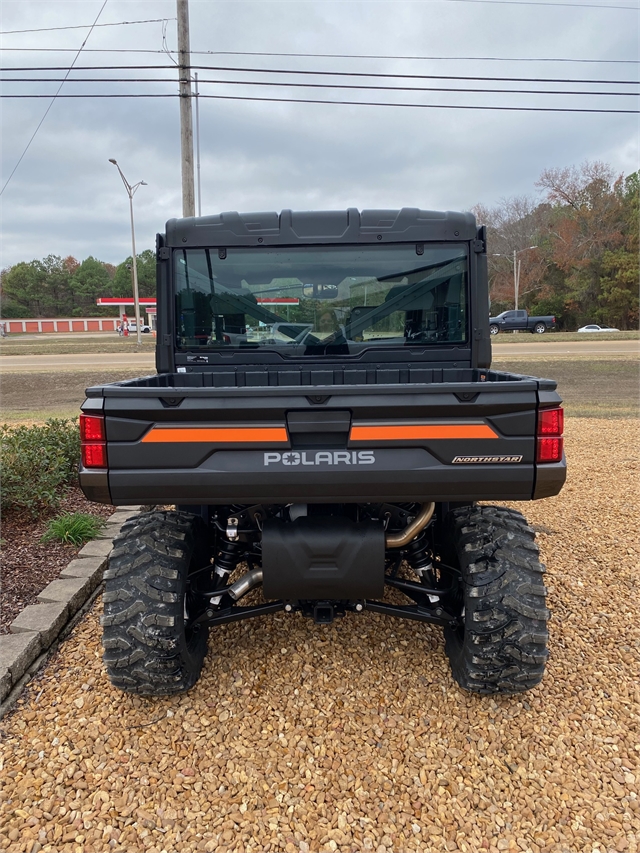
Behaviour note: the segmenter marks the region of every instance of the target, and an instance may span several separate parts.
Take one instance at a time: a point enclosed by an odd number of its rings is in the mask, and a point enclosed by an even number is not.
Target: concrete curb
[[[121,507],[107,519],[107,524],[99,536],[85,545],[74,559],[61,571],[58,579],[51,582],[37,597],[38,603],[26,607],[9,626],[10,634],[0,635],[0,718],[10,709],[24,686],[37,671],[58,639],[66,633],[70,623],[75,624],[78,616],[85,612],[85,605],[94,600],[97,595],[112,547],[112,540],[126,520],[150,508],[137,506]]]

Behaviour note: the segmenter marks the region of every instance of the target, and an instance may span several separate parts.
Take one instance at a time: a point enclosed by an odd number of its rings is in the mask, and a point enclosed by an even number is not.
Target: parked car
[[[128,323],[127,327],[129,335],[137,333],[137,325],[135,321]],[[151,329],[149,325],[145,324],[141,324],[141,333],[150,333]],[[122,336],[124,331],[122,324],[118,324],[116,330],[118,334]]]
[[[541,334],[549,330],[555,329],[556,321],[554,316],[530,316],[526,310],[521,309],[519,310],[511,310],[505,311],[495,317],[490,317],[490,334],[495,335],[502,331],[514,331],[525,330],[535,334]]]
[[[590,324],[576,330],[580,333],[584,333],[619,332],[620,330],[616,328],[604,327],[594,324]]]

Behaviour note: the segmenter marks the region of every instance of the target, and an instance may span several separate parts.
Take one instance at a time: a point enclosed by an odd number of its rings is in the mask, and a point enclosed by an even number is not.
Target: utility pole
[[[199,112],[198,72],[194,73],[195,85],[195,101],[196,123],[196,164],[197,182],[198,214],[199,218],[202,214],[201,207],[201,184],[200,151],[200,135]]]
[[[181,162],[183,213],[184,217],[195,217],[194,169],[193,148],[193,134],[191,88],[190,53],[188,0],[177,0],[177,28],[179,63],[180,124],[181,132]]]

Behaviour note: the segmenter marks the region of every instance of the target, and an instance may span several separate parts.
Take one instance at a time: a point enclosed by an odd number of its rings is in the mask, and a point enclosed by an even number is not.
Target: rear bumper
[[[566,480],[566,458],[563,453],[562,461],[558,463],[552,463],[537,466],[536,473],[536,482],[533,497],[534,500],[541,499],[557,495],[561,490]]]
[[[536,468],[532,463],[465,464],[443,464],[425,450],[417,448],[399,448],[376,451],[355,464],[347,464],[343,455],[335,465],[333,453],[326,451],[317,463],[315,455],[266,453],[258,451],[218,451],[197,468],[178,468],[113,470],[102,474],[80,469],[80,485],[89,499],[118,505],[168,503],[193,504],[270,503],[402,502],[500,500],[530,500],[558,494],[566,477],[565,462]]]

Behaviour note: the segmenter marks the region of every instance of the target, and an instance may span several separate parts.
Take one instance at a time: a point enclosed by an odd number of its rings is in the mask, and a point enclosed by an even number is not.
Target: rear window
[[[335,352],[355,354],[365,349],[417,345],[461,344],[467,340],[467,249],[465,244],[391,245],[273,248],[175,249],[173,267],[177,324],[177,348],[181,351],[262,348],[279,350],[284,355],[313,355]]]

